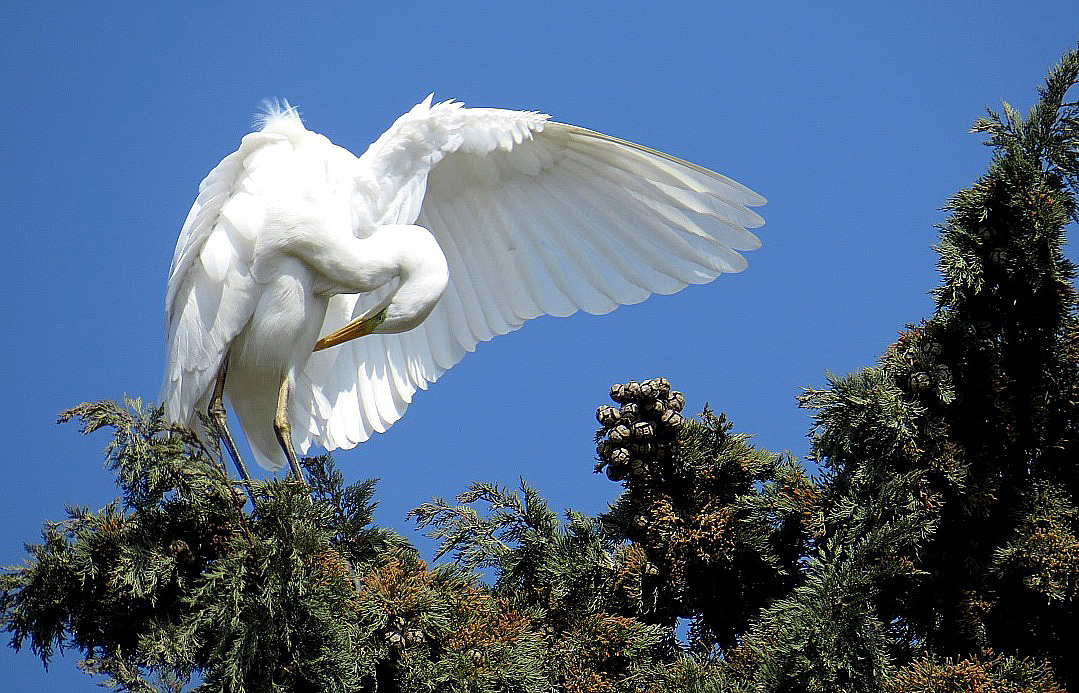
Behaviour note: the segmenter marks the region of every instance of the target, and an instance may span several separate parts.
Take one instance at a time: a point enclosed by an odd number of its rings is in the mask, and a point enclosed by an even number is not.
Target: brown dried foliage
[[[1069,532],[1057,526],[1039,527],[1026,538],[1024,556],[1026,565],[1031,569],[1031,573],[1023,580],[1027,586],[1040,592],[1061,595],[1069,599],[1074,598],[1079,587],[1079,541]]]
[[[734,512],[730,507],[713,502],[707,503],[698,513],[688,516],[679,513],[670,499],[661,495],[650,505],[651,520],[645,529],[650,536],[650,542],[662,551],[657,557],[671,569],[673,579],[679,580],[691,559],[708,563],[716,563],[731,560],[736,547],[735,537],[736,527]]]
[[[458,618],[455,628],[447,634],[445,644],[452,649],[462,651],[492,643],[513,643],[527,637],[541,638],[538,633],[530,633],[530,620],[510,607],[508,599],[494,597],[476,588],[469,588],[460,593],[460,600],[453,606]]]
[[[387,614],[402,614],[413,613],[428,609],[434,604],[435,598],[432,576],[426,569],[426,565],[420,561],[403,559],[396,556],[391,556],[380,562],[362,577],[364,588],[360,595],[361,600],[375,600]]]
[[[312,584],[316,587],[338,586],[347,589],[352,589],[352,578],[348,565],[343,557],[336,551],[332,549],[327,549],[311,556],[309,560],[312,572]]]
[[[1023,660],[1010,660],[985,649],[980,654],[959,660],[947,659],[941,662],[925,658],[917,660],[896,672],[886,685],[886,693],[1067,693],[1065,689],[1056,683],[1047,663],[1036,664]]]
[[[552,646],[552,655],[559,668],[565,693],[609,693],[623,689],[630,662],[625,654],[631,647],[642,625],[634,619],[617,616],[601,612],[582,619],[557,639]]]
[[[822,494],[819,489],[811,484],[808,480],[803,478],[804,485],[798,486],[784,486],[780,491],[780,495],[788,499],[797,507],[799,519],[807,534],[815,538],[821,538],[824,534]]]

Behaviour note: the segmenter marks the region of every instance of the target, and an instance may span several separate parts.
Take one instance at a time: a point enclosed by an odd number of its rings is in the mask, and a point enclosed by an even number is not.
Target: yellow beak
[[[386,310],[385,308],[373,316],[366,318],[358,318],[332,333],[321,338],[316,342],[313,351],[317,351],[327,348],[373,333],[386,319]]]

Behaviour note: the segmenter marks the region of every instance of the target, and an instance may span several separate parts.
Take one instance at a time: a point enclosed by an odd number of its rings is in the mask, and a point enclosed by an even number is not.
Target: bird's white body
[[[292,110],[275,111],[206,177],[179,238],[170,273],[166,304],[167,364],[163,395],[169,420],[193,425],[195,410],[207,407],[222,360],[229,359],[225,388],[260,465],[276,470],[286,463],[272,426],[282,379],[290,384],[288,418],[301,451],[316,442],[329,449],[351,447],[398,420],[417,389],[426,387],[479,343],[542,314],[600,313],[744,268],[741,252],[760,244],[746,229],[763,223],[746,205],[763,204],[763,198],[720,175],[648,149],[576,127],[549,122],[546,115],[493,109],[466,109],[453,102],[431,105],[430,97],[403,116],[359,158],[305,128]],[[382,309],[385,320],[371,335],[312,354],[319,336]]]

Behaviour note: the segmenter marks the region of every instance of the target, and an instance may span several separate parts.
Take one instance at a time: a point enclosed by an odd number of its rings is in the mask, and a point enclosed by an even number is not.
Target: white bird
[[[511,331],[538,315],[602,314],[655,293],[668,294],[747,266],[740,252],[760,247],[750,231],[764,221],[748,207],[764,204],[764,198],[725,176],[651,149],[579,127],[553,122],[546,114],[436,103],[429,97],[400,118],[359,157],[304,127],[294,108],[268,107],[260,127],[207,175],[180,234],[169,274],[166,304],[167,360],[162,396],[168,421],[197,427],[196,410],[209,411],[246,479],[225,424],[222,394],[229,398],[260,466],[275,471],[287,464],[301,477],[292,447],[350,448],[397,422],[413,398],[481,342]]]

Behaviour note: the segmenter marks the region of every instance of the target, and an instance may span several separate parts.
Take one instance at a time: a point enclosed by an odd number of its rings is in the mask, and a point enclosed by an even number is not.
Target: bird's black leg
[[[275,434],[289,462],[292,474],[295,478],[306,486],[306,481],[294,452],[291,441],[290,426],[288,421],[287,408],[289,393],[288,379],[287,375],[282,381],[279,391],[278,404],[274,424]]]
[[[255,502],[250,478],[240,457],[234,441],[227,426],[227,414],[223,404],[223,395],[229,355],[225,355],[216,377],[214,389],[207,412],[217,427],[219,435],[234,463],[242,479],[253,506]]]

